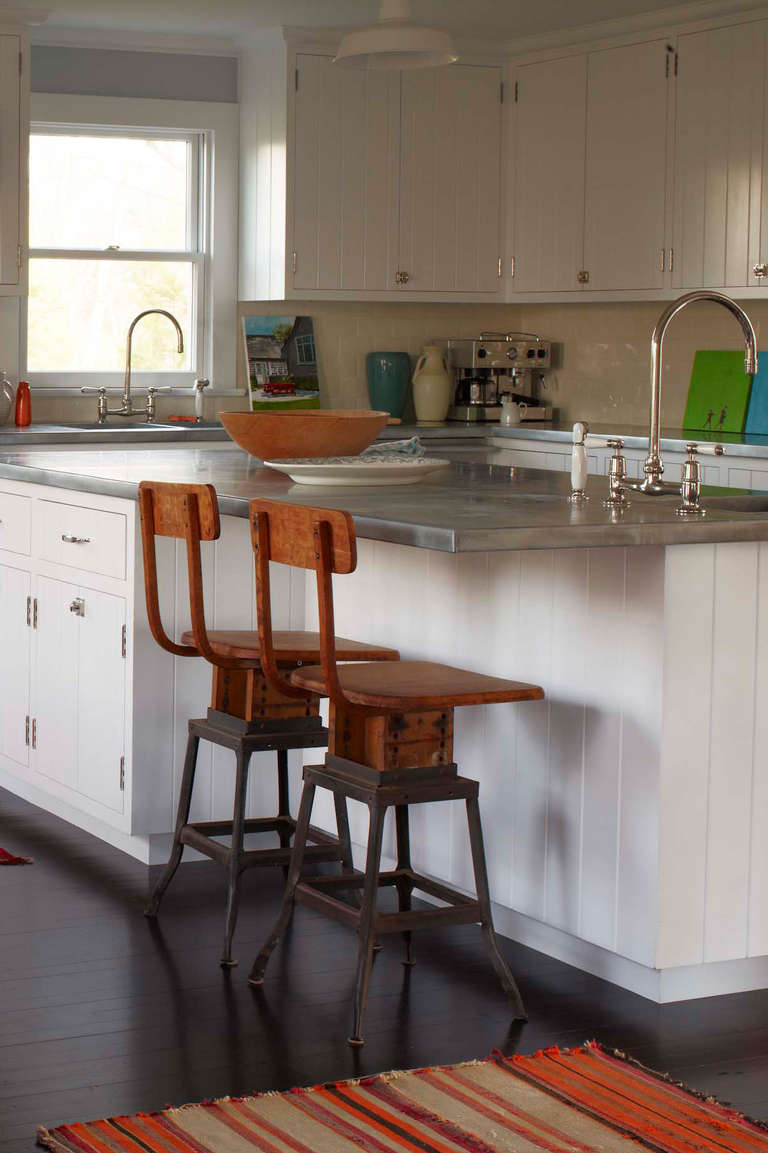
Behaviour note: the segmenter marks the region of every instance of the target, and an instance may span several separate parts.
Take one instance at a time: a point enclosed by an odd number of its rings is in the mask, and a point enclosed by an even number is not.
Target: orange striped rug
[[[411,1071],[239,1099],[234,1098],[162,1111],[39,1130],[38,1143],[57,1153],[358,1153],[543,1153],[631,1153],[640,1146],[665,1153],[765,1153],[768,1149],[768,1130],[709,1100],[704,1100],[656,1074],[592,1044],[569,1050],[552,1048],[528,1057],[494,1055],[486,1061]]]

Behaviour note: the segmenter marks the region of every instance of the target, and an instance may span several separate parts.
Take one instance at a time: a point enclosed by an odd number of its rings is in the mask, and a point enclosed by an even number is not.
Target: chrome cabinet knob
[[[91,542],[90,538],[80,537],[65,533],[61,535],[61,542],[75,544],[85,544]]]
[[[409,282],[410,278],[410,274],[406,271],[398,270],[395,276],[395,280],[396,284],[401,285],[405,285]]]
[[[768,277],[768,264],[764,263],[758,263],[753,268],[753,274],[756,278],[760,279]]]
[[[83,598],[79,597],[70,602],[69,611],[75,615],[82,617],[85,617],[85,602]]]
[[[589,283],[590,276],[589,271],[585,270],[580,270],[577,274],[577,282],[580,284],[585,284]]]

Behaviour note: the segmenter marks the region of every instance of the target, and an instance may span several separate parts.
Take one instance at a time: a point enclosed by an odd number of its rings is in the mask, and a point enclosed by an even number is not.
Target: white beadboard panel
[[[536,918],[544,919],[546,907],[546,861],[549,796],[549,760],[550,714],[549,701],[524,703],[516,707],[517,743],[513,821],[511,899],[512,906]],[[554,552],[533,551],[519,554],[520,579],[517,615],[511,614],[508,629],[517,633],[515,676],[542,686],[549,695],[554,642],[552,604],[554,592]],[[507,592],[500,578],[495,595],[496,602],[507,597]]]
[[[712,688],[709,769],[704,956],[704,962],[727,960],[747,955],[747,928],[755,702],[755,667],[758,594],[758,544],[743,543],[715,549],[715,600],[713,630]]]
[[[700,963],[703,954],[712,678],[713,612],[715,592],[715,545],[671,546],[666,551],[664,627],[664,701],[660,793],[659,934],[656,967]]]
[[[768,774],[765,769],[768,764],[768,655],[768,563],[768,544],[763,543],[758,546],[758,605],[755,662],[755,711],[752,795],[751,802],[749,915],[748,942],[748,955],[752,957],[768,954]]]
[[[618,866],[618,820],[621,783],[621,754],[623,730],[623,674],[627,655],[625,647],[625,581],[626,549],[590,549],[588,580],[587,627],[584,649],[585,723],[584,738],[584,780],[581,867],[581,900],[579,936],[607,948],[614,948],[616,934],[615,909],[616,881]]]
[[[619,954],[649,966],[655,964],[658,883],[659,787],[663,682],[663,633],[665,549],[640,547],[627,549],[622,663],[618,671],[623,690],[620,789],[618,800],[618,848],[616,898],[616,938],[613,947]]]
[[[582,819],[584,772],[584,656],[587,637],[586,618],[589,572],[588,550],[557,550],[553,562],[553,632],[552,663],[548,691],[550,714],[549,752],[549,799],[547,841],[546,920],[570,932],[578,932],[581,876]]]

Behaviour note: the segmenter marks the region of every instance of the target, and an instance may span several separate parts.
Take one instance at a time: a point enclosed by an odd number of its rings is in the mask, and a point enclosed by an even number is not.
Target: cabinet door
[[[126,621],[125,599],[81,587],[79,594],[83,603],[83,616],[79,618],[78,677],[77,715],[78,719],[77,759],[78,763],[78,792],[120,813],[123,808],[121,760],[124,752],[125,710],[125,660],[123,656],[122,633]]]
[[[515,291],[567,291],[577,288],[577,274],[583,267],[584,193],[584,145],[586,125],[587,57],[583,55],[523,67],[518,72],[517,90],[514,212],[515,216],[514,245],[515,266],[513,284]]]
[[[743,287],[755,282],[750,269],[750,223],[754,178],[753,156],[760,145],[762,121],[764,33],[762,24],[749,24],[680,36],[679,40],[677,90],[673,285],[680,288],[717,287]]]
[[[661,266],[661,255],[665,242],[667,119],[669,55],[665,40],[590,53],[588,71],[584,268],[589,274],[588,290],[657,289],[664,287],[665,274]]]
[[[30,587],[30,573],[0,565],[0,754],[22,765],[28,764],[27,722],[29,715],[30,642],[30,629],[28,622]]]
[[[35,771],[73,789],[77,788],[78,638],[79,619],[69,608],[79,595],[78,585],[40,576],[36,585],[36,614],[33,704],[33,748],[32,761]]]
[[[399,259],[398,271],[408,279],[401,286],[401,291],[500,292],[500,265],[501,69],[458,65],[450,68],[416,70],[402,73]]]
[[[21,188],[20,78],[21,41],[19,36],[3,35],[0,39],[0,285],[19,285],[20,202]]]
[[[399,100],[399,74],[337,68],[328,57],[301,55],[297,56],[293,184],[293,221],[296,261],[292,284],[298,290],[384,290],[393,282],[395,251],[392,235],[396,226],[398,166]]]

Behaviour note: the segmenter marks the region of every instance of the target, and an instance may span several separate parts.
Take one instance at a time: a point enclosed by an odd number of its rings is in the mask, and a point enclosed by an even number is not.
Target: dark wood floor
[[[759,992],[660,1006],[509,941],[503,943],[530,1011],[530,1023],[513,1027],[474,926],[418,936],[415,969],[402,967],[399,942],[388,941],[376,961],[368,1009],[365,1049],[354,1052],[345,1043],[355,958],[352,934],[304,909],[298,910],[286,947],[275,954],[262,992],[247,988],[247,967],[274,916],[283,879],[276,870],[249,873],[236,946],[242,966],[225,973],[218,966],[225,877],[217,866],[205,863],[182,867],[155,926],[141,915],[148,882],[147,869],[86,834],[0,791],[0,845],[36,858],[32,868],[0,868],[0,1153],[30,1153],[36,1125],[153,1109],[205,1098],[306,1084],[392,1068],[451,1062],[485,1056],[493,1049],[528,1052],[550,1044],[571,1045],[595,1037],[753,1114],[768,1119],[768,993]]]

